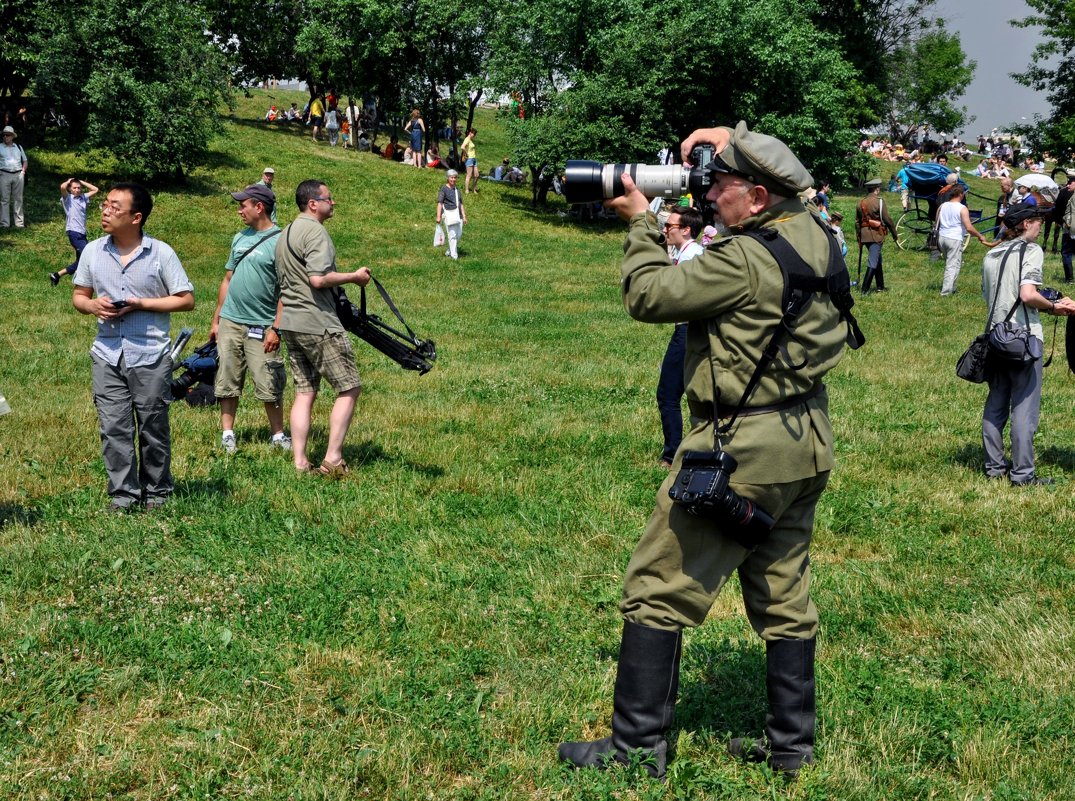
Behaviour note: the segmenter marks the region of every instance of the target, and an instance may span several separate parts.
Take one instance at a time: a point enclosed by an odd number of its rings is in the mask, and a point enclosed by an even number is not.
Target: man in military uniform
[[[897,237],[895,226],[881,197],[881,179],[875,178],[865,182],[868,193],[856,208],[856,229],[860,252],[864,245],[867,249],[867,271],[861,287],[862,294],[869,292],[871,284],[876,278],[877,291],[885,291],[882,248],[887,232],[891,232],[895,241]]]
[[[610,737],[598,741],[560,744],[559,759],[577,767],[599,767],[640,757],[653,777],[663,777],[667,756],[666,736],[674,714],[683,628],[701,625],[725,582],[738,571],[749,622],[766,643],[769,710],[763,741],[733,740],[730,751],[793,775],[812,758],[815,720],[814,659],[818,617],[809,593],[809,551],[815,508],[834,462],[827,396],[822,377],[841,360],[847,329],[829,294],[814,294],[793,331],[807,363],[793,366],[778,357],[765,370],[743,413],[728,421],[781,317],[785,282],[779,263],[751,231],[779,234],[816,276],[826,276],[834,239],[796,197],[814,181],[785,143],[752,131],[741,121],[736,128],[699,129],[682,144],[684,159],[698,143],[712,143],[718,153],[707,167],[713,183],[705,198],[715,203],[719,222],[731,234],[695,258],[668,270],[669,259],[649,203],[626,174],[623,178],[625,195],[606,204],[630,223],[621,275],[625,309],[637,320],[653,323],[688,321],[685,372],[692,427],[679,448],[670,475],[658,492],[655,510],[626,570],[621,607],[624,623]],[[750,548],[740,544],[738,526],[693,515],[670,499],[668,491],[679,480],[684,452],[715,450],[714,417],[721,428],[720,447],[739,462],[728,486],[776,519],[770,535]],[[838,262],[846,288],[847,270]]]

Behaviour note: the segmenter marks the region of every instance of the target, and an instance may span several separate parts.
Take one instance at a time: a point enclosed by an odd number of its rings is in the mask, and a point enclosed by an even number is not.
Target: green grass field
[[[195,284],[198,308],[172,319],[205,341],[228,245],[240,222],[228,194],[275,166],[282,224],[294,215],[293,190],[303,178],[323,178],[339,202],[330,227],[343,267],[370,265],[420,335],[435,338],[441,358],[430,375],[408,374],[365,345],[355,345],[365,388],[345,450],[353,474],[338,483],[296,477],[288,458],[269,449],[264,415],[249,393],[239,408],[237,456],[220,452],[218,410],[175,406],[172,415],[176,499],[162,515],[108,516],[87,355],[95,326],[70,305],[70,280],[51,290],[45,275],[69,262],[57,185],[73,173],[104,187],[121,177],[73,152],[33,148],[26,231],[0,233],[1,388],[14,410],[0,424],[0,797],[23,799],[773,799],[1006,801],[1075,798],[1075,622],[1072,479],[1075,468],[1075,385],[1063,364],[1063,331],[1046,378],[1037,448],[1040,473],[1059,479],[1057,487],[1019,491],[981,476],[980,415],[985,389],[956,380],[953,363],[984,322],[978,286],[982,247],[972,242],[955,297],[939,298],[941,263],[886,245],[887,293],[862,298],[855,310],[870,342],[828,376],[839,463],[819,508],[813,555],[819,633],[817,766],[786,788],[761,767],[738,765],[724,754],[729,736],[760,733],[764,719],[763,648],[745,622],[736,585],[726,588],[705,626],[687,634],[678,715],[678,752],[665,785],[617,773],[565,772],[555,763],[556,742],[606,733],[618,643],[620,578],[662,479],[654,385],[669,329],[632,322],[619,305],[622,224],[583,225],[529,206],[529,191],[486,183],[472,200],[458,264],[432,247],[435,196],[444,176],[310,143],[309,137],[256,123],[271,100],[260,91],[240,102],[209,162],[186,186],[159,188],[149,230],[175,247]],[[480,164],[486,171],[509,151],[490,110],[477,119]],[[330,397],[315,406],[311,457],[321,459]],[[856,197],[838,195],[833,202],[853,221]],[[1047,282],[1059,284],[1059,257],[1048,256]]]

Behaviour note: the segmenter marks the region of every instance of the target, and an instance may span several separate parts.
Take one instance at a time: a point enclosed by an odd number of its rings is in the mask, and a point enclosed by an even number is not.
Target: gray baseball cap
[[[241,192],[230,193],[235,200],[240,201],[251,199],[261,202],[270,207],[276,204],[276,198],[274,193],[269,187],[259,184],[246,186]]]

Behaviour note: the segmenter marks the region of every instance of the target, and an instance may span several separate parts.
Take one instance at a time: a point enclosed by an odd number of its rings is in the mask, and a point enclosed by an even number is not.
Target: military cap
[[[814,184],[812,176],[786,144],[772,136],[749,131],[745,121],[740,121],[731,134],[729,144],[707,165],[712,172],[737,175],[782,197],[793,197]]]
[[[874,179],[867,180],[864,185],[867,188],[872,189],[878,187],[880,187],[882,183],[880,178],[872,178]]]
[[[232,197],[237,201],[241,201],[249,199],[263,203],[266,207],[270,208],[275,205],[276,200],[275,195],[269,187],[258,184],[250,185],[240,192],[231,193]]]
[[[1019,202],[1010,205],[1004,215],[1003,220],[1006,226],[1010,227],[1026,221],[1036,217],[1044,217],[1050,212],[1035,204],[1030,204]]]

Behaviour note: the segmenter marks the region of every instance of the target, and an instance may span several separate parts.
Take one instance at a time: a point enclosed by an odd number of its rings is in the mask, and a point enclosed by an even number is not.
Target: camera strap
[[[793,333],[800,316],[818,294],[827,294],[848,327],[847,342],[852,349],[857,349],[866,342],[851,309],[855,303],[850,290],[850,277],[834,234],[820,218],[810,215],[826,235],[829,246],[829,259],[825,276],[818,276],[779,232],[774,228],[746,231],[742,235],[749,236],[766,248],[780,267],[784,280],[781,318],[760,356],[741,398],[727,423],[718,427],[716,421],[720,419],[717,397],[714,391],[714,435],[727,433],[743,413],[747,403],[757,389],[765,371],[779,354],[791,370],[800,370],[807,365],[810,356],[804,355],[801,362],[795,364],[788,348],[788,341],[799,342]],[[812,396],[808,393],[778,406],[786,409]],[[767,408],[766,411],[777,411],[777,407]]]
[[[281,233],[279,229],[268,234],[260,239],[253,245],[245,251],[235,261],[235,265],[232,270],[237,270],[239,264],[252,252],[258,247],[265,242]],[[293,249],[291,254],[295,255]]]
[[[355,307],[346,294],[342,286],[331,288],[337,315],[344,328],[393,360],[405,369],[416,370],[422,375],[431,370],[437,355],[433,340],[421,340],[407,324],[383,285],[371,275],[371,279],[386,304],[406,330],[406,334],[393,328],[382,321],[378,316],[367,312],[365,287],[361,288],[360,307]],[[292,256],[305,268],[307,262],[290,245],[290,225],[285,236],[285,244]]]

